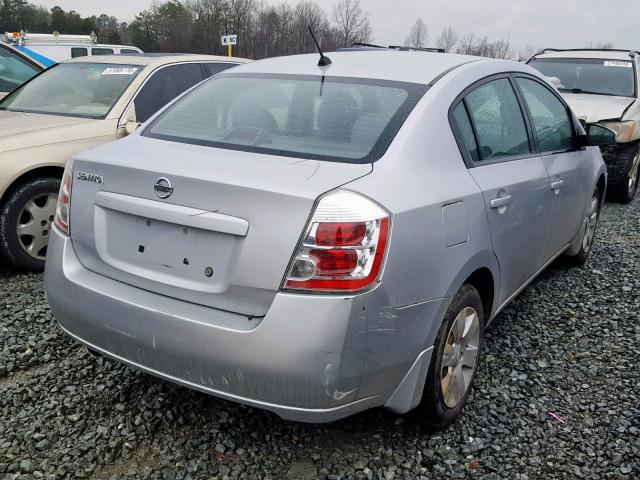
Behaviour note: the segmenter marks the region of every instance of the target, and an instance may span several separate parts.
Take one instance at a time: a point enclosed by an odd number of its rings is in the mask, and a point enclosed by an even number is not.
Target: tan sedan
[[[77,58],[52,67],[29,81],[0,101],[0,221],[0,256],[12,265],[31,270],[43,269],[51,224],[54,217],[58,191],[66,160],[74,154],[124,136],[184,91],[208,77],[248,60],[236,58],[197,55],[144,54]]]

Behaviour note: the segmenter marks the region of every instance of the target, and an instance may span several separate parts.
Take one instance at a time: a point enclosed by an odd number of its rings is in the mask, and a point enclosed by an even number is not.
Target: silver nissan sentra
[[[331,65],[319,67],[316,55],[277,58],[244,65],[199,84],[168,106],[130,137],[78,154],[67,164],[48,251],[45,280],[49,303],[62,329],[90,349],[167,380],[224,398],[270,410],[287,419],[312,422],[331,421],[377,405],[402,414],[418,406],[425,424],[440,429],[455,420],[465,403],[477,369],[485,327],[538,274],[562,253],[579,265],[589,257],[607,179],[598,145],[616,142],[614,132],[598,126],[586,133],[555,89],[533,68],[514,62],[435,53],[385,51],[331,52]]]

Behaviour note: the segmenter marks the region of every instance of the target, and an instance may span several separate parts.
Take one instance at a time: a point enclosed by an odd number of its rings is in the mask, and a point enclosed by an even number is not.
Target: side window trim
[[[500,163],[538,157],[540,156],[529,121],[528,112],[524,110],[525,106],[522,101],[514,81],[512,72],[502,72],[504,73],[493,74],[476,81],[464,89],[454,100],[450,106],[448,115],[450,126],[454,135],[457,144],[467,168],[473,168]],[[480,87],[493,81],[502,79],[508,79],[514,91],[523,119],[527,133],[528,140],[531,152],[525,154],[505,156],[487,160],[482,160],[478,162],[474,161],[466,150],[459,128],[453,114],[454,109],[463,101],[465,105],[465,109],[472,127],[476,144],[479,150],[479,142],[476,127],[465,100],[468,94]]]
[[[469,107],[465,96],[460,103],[464,106],[464,110],[466,114],[472,130],[478,158],[480,157],[480,145],[479,136],[476,127],[475,123],[470,113]],[[474,161],[469,153],[469,157],[472,163]]]
[[[578,130],[575,121],[575,117],[572,111],[564,99],[556,92],[537,77],[524,73],[512,73],[512,80],[518,96],[526,112],[527,122],[531,129],[532,139],[539,156],[547,156],[578,151],[580,150],[578,139]],[[520,86],[516,80],[520,78],[536,82],[557,98],[564,107],[567,114],[571,120],[573,137],[574,137],[574,147],[565,149],[546,151],[542,152],[538,143],[537,137],[534,132],[532,126],[532,116]]]
[[[510,73],[509,76],[510,82],[518,100],[528,134],[531,152],[539,156],[540,152],[535,131],[529,109],[523,94],[519,87],[515,78],[514,73]]]

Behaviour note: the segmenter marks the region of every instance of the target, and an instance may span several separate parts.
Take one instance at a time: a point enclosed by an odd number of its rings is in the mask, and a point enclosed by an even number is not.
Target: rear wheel
[[[601,197],[598,189],[596,189],[593,194],[585,220],[585,227],[582,232],[581,248],[577,254],[569,257],[572,262],[577,265],[581,265],[585,264],[589,257],[591,252],[599,218]]]
[[[44,267],[47,245],[55,213],[58,192],[60,185],[60,179],[52,177],[42,177],[31,180],[20,186],[10,193],[0,212],[0,251],[9,263],[17,267],[32,271],[41,271]]]
[[[482,300],[477,290],[471,285],[465,284],[454,297],[444,319],[435,342],[421,403],[416,412],[426,427],[435,430],[442,429],[454,422],[459,416],[467,400],[477,369],[481,352],[484,327],[484,314]]]
[[[640,151],[637,147],[632,162],[632,164],[628,173],[619,183],[615,188],[615,196],[621,203],[626,204],[632,202],[636,194],[638,188],[638,184],[640,180]]]

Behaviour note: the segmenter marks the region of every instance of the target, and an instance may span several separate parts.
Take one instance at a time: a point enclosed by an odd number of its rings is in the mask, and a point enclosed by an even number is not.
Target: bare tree
[[[360,0],[341,0],[333,8],[333,15],[337,25],[337,28],[340,33],[340,40],[341,46],[349,46],[355,42],[368,42],[371,37],[371,28],[368,13],[362,10]]]
[[[449,52],[453,50],[458,41],[458,34],[453,28],[449,26],[444,26],[439,36],[436,41],[437,48],[444,49],[445,52]]]
[[[325,13],[317,4],[310,1],[303,1],[296,5],[293,16],[293,38],[295,45],[295,53],[309,52],[314,50],[314,46],[313,41],[307,27],[311,27],[315,34],[322,38],[322,32],[328,28],[328,21]]]
[[[524,49],[519,51],[517,55],[517,60],[520,61],[525,61],[532,57],[535,53],[536,52],[535,48],[531,45],[527,45]]]
[[[469,33],[460,38],[460,42],[457,49],[457,53],[462,54],[473,55],[476,48],[476,38],[474,33]]]
[[[405,41],[405,45],[410,47],[417,48],[421,48],[425,46],[427,42],[428,36],[428,30],[426,25],[420,16],[416,21],[412,27],[409,35]]]
[[[511,58],[513,55],[510,47],[510,43],[508,39],[506,40],[502,39],[490,43],[489,53],[491,54],[487,56],[495,58],[504,59]]]

